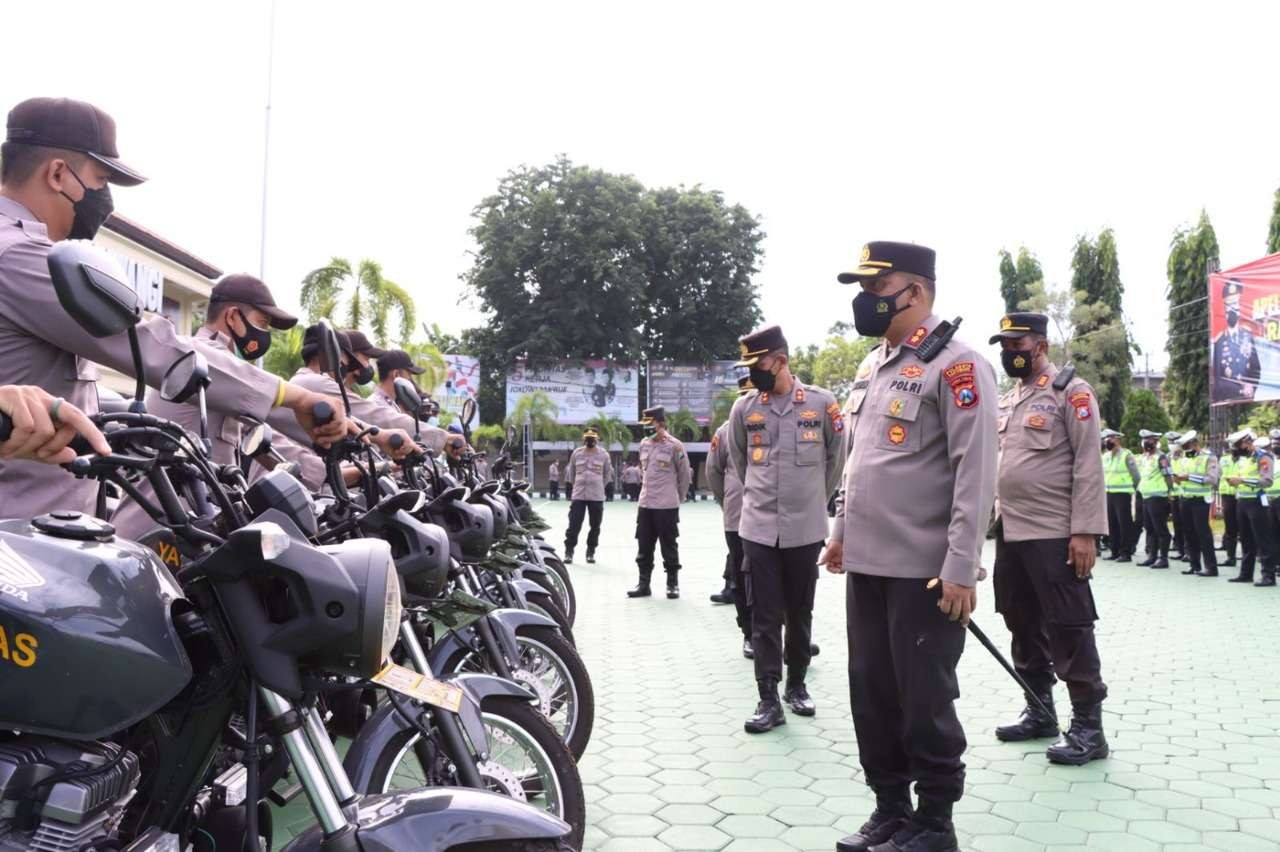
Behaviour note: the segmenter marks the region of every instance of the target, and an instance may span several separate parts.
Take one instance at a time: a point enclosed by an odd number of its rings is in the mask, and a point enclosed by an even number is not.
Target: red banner
[[[1210,389],[1211,404],[1218,405],[1280,399],[1280,253],[1234,268],[1209,275]]]

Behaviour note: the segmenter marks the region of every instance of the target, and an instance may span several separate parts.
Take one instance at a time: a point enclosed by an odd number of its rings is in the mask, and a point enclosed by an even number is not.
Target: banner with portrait
[[[1210,399],[1213,406],[1280,399],[1280,253],[1234,268],[1209,275]]]
[[[466,399],[474,398],[478,395],[480,386],[480,364],[476,357],[446,353],[443,357],[446,368],[443,381],[430,393],[442,410],[458,415]]]
[[[638,364],[600,360],[561,361],[536,369],[519,360],[508,371],[506,389],[506,408],[509,413],[513,411],[521,397],[537,391],[545,392],[559,410],[555,420],[562,424],[583,424],[602,414],[606,417],[615,417],[625,424],[637,424],[639,411],[639,373]]]
[[[681,410],[689,410],[700,424],[705,425],[711,420],[716,399],[726,389],[737,392],[737,372],[734,361],[714,361],[708,364],[680,364],[670,361],[648,361],[648,406],[664,406],[668,415]]]

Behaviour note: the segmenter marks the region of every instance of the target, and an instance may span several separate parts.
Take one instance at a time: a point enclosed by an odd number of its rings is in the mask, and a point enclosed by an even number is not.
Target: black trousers
[[[573,483],[570,481],[564,484],[565,496],[566,500],[572,500]]]
[[[744,539],[743,547],[750,574],[751,632],[756,680],[775,684],[782,680],[782,669],[785,661],[789,679],[802,680],[809,665],[812,628],[812,613],[818,573],[817,559],[822,547],[822,542],[788,548],[772,547]],[[784,623],[786,628],[784,649],[783,632]]]
[[[727,586],[732,592],[736,613],[736,621],[746,641],[750,641],[752,633],[752,616],[749,598],[749,579],[746,572],[743,541],[736,531],[725,530],[725,538],[728,549],[724,578]]]
[[[1222,539],[1222,546],[1226,553],[1226,561],[1235,561],[1238,537],[1238,523],[1237,500],[1234,495],[1223,495],[1221,498],[1222,512],[1224,524],[1224,533]]]
[[[1182,518],[1182,497],[1169,497],[1169,503],[1173,529],[1171,543],[1173,548],[1177,553],[1185,555],[1187,550],[1186,534]]]
[[[1144,514],[1145,510],[1143,498],[1140,493],[1134,492],[1132,523],[1130,527],[1130,533],[1126,546],[1128,555],[1132,557],[1136,553],[1139,540],[1144,533]]]
[[[551,481],[549,484],[549,494],[551,499],[555,500],[559,500],[559,485],[558,481]]]
[[[1012,542],[1005,542],[1002,535],[997,537],[993,581],[995,606],[1012,635],[1012,661],[1015,669],[1038,694],[1049,693],[1056,676],[1066,682],[1073,705],[1100,703],[1108,694],[1100,672],[1101,666],[1094,630],[1097,613],[1089,581],[1078,579],[1067,561],[1069,538]]]
[[[1217,562],[1210,522],[1210,504],[1202,497],[1186,496],[1180,499],[1183,518],[1182,523],[1186,548],[1191,568],[1198,571],[1203,566],[1207,571],[1217,572]]]
[[[1109,493],[1107,495],[1108,525],[1108,536],[1112,557],[1130,555],[1128,548],[1133,532],[1133,518],[1132,513],[1133,495],[1129,493]]]
[[[585,512],[589,517],[589,529],[586,540],[587,554],[593,554],[599,542],[600,529],[603,507],[603,501],[576,500],[571,502],[568,527],[565,540],[565,547],[567,552],[573,551],[577,544]]]
[[[963,796],[965,736],[953,704],[959,693],[956,667],[964,648],[966,630],[957,622],[950,621],[938,608],[938,591],[926,589],[926,580],[881,577],[850,573],[847,582],[846,602],[850,695],[860,760],[868,786],[878,793],[902,794],[913,780],[920,799],[935,802],[955,802]]]
[[[1237,497],[1238,526],[1241,538],[1242,554],[1240,574],[1252,579],[1256,560],[1261,562],[1263,575],[1273,575],[1275,570],[1274,533],[1269,516],[1268,507],[1263,507],[1257,497],[1241,499]]]
[[[1169,499],[1164,496],[1149,496],[1144,498],[1144,526],[1146,533],[1146,552],[1149,557],[1167,557],[1170,544],[1170,536],[1168,524],[1171,508]]]
[[[640,507],[637,514],[636,538],[638,542],[637,562],[642,582],[648,582],[654,567],[655,544],[660,543],[664,569],[668,576],[668,585],[674,585],[680,568],[677,542],[679,522],[679,508],[659,509]]]

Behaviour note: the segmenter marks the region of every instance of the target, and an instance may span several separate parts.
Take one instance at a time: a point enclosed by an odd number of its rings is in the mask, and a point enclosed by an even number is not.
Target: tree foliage
[[[999,254],[1000,259],[999,270],[1001,278],[1001,293],[1005,303],[1005,312],[1013,312],[1019,310],[1019,305],[1029,297],[1034,282],[1043,280],[1043,271],[1037,258],[1025,246],[1019,248],[1016,259],[1006,250],[1002,250]]]
[[[377,345],[385,347],[389,341],[388,327],[394,313],[398,318],[398,342],[407,342],[411,336],[415,320],[416,310],[412,296],[401,286],[385,278],[378,263],[365,259],[354,269],[348,260],[334,256],[327,265],[313,270],[303,277],[300,298],[303,309],[307,311],[309,322],[315,323],[322,317],[334,318],[338,313],[345,297],[347,305],[342,327],[371,331]]]
[[[1079,237],[1073,250],[1071,291],[1075,296],[1074,328],[1070,357],[1079,372],[1095,389],[1104,421],[1112,423],[1119,422],[1123,416],[1126,397],[1132,382],[1132,343],[1123,321],[1122,303],[1124,286],[1121,281],[1114,233],[1108,228],[1092,240],[1086,236]]]
[[[532,423],[535,440],[554,440],[558,439],[549,432],[558,427],[556,420],[560,409],[546,392],[538,390],[522,396],[517,400],[516,404],[505,420],[504,425],[514,425],[519,431],[528,420]]]
[[[1127,448],[1135,449],[1140,447],[1139,431],[1143,429],[1164,433],[1172,428],[1169,416],[1153,391],[1146,389],[1133,389],[1129,394],[1124,410],[1124,414],[1119,426],[1107,421],[1111,428],[1116,428],[1124,434]]]
[[[1267,245],[1267,250],[1268,254],[1280,252],[1280,188],[1278,188],[1275,193],[1272,213],[1270,221]]]
[[[1202,211],[1196,226],[1181,229],[1174,234],[1168,261],[1168,333],[1166,348],[1170,356],[1164,388],[1172,419],[1184,428],[1193,428],[1203,433],[1208,433],[1209,409],[1208,381],[1209,359],[1208,351],[1209,321],[1207,294],[1207,274],[1210,262],[1217,264],[1219,251],[1216,235],[1206,212]]]
[[[476,304],[489,315],[489,326],[466,331],[460,344],[482,361],[482,411],[502,410],[506,367],[522,357],[535,364],[568,358],[608,358],[627,361],[660,358],[710,360],[735,354],[737,339],[760,321],[756,287],[751,281],[762,253],[760,224],[743,206],[728,204],[720,194],[699,187],[649,190],[633,177],[575,165],[563,156],[550,165],[513,170],[473,212],[476,223],[470,231],[477,244],[472,267],[463,277]]]
[[[301,350],[304,330],[299,325],[287,330],[273,329],[271,333],[271,345],[263,359],[264,369],[286,380],[290,379],[303,364]]]
[[[1248,418],[1242,425],[1253,430],[1259,436],[1268,435],[1271,429],[1280,428],[1280,406],[1274,403],[1260,403],[1253,406]]]
[[[841,403],[850,395],[860,363],[878,343],[876,339],[862,337],[850,338],[831,334],[818,350],[814,362],[812,383],[831,391]]]
[[[667,430],[678,439],[684,441],[692,441],[697,439],[700,435],[702,428],[693,414],[687,409],[681,409],[667,415]]]
[[[728,419],[732,409],[739,395],[736,389],[727,387],[720,391],[713,402],[712,414],[709,426],[710,431],[713,435]]]

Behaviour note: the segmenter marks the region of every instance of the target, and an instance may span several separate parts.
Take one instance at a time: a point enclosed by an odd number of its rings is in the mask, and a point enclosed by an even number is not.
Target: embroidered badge
[[[889,403],[888,412],[891,416],[900,417],[904,410],[905,406],[904,399],[896,398]]]
[[[812,431],[805,431],[802,436],[802,440],[810,442],[819,440],[819,433]]]
[[[954,387],[963,382],[973,382],[975,365],[973,361],[956,362],[944,370],[944,377],[948,383]]]
[[[864,363],[864,365],[860,367],[855,378],[859,380],[868,378],[872,372],[872,368],[870,364]]]
[[[1091,403],[1091,397],[1089,393],[1082,391],[1074,394],[1070,397],[1069,401],[1075,412],[1076,418],[1081,421],[1089,420],[1092,414]]]
[[[979,401],[979,397],[975,387],[971,384],[963,384],[953,387],[953,395],[956,406],[962,409],[967,409],[973,407]]]
[[[1048,385],[1050,378],[1048,374],[1043,374],[1037,379],[1035,383],[1036,387],[1042,389]]]
[[[924,372],[924,368],[917,364],[911,364],[902,368],[899,374],[903,377],[910,379],[915,379],[920,377]]]
[[[1040,429],[1045,428],[1047,421],[1043,415],[1037,414],[1032,414],[1027,420],[1027,425],[1033,428]]]
[[[889,429],[887,433],[888,440],[895,445],[900,445],[904,443],[907,438],[907,431],[905,427],[900,424],[894,424]]]
[[[754,446],[759,446],[763,444],[763,439],[761,434],[757,433],[752,435],[752,442]]]
[[[718,448],[720,440],[718,434],[713,435],[710,443],[710,449],[714,451]]]
[[[797,386],[795,392],[794,398],[794,402],[799,403],[803,403],[805,400],[805,392],[803,387]]]
[[[764,452],[762,448],[755,448],[752,453],[752,460],[756,462],[760,462],[764,456]]]
[[[747,424],[756,424],[765,422],[766,418],[765,414],[758,412],[754,412],[747,415],[746,420]]]
[[[906,342],[908,346],[915,347],[921,343],[927,335],[928,331],[926,327],[921,326],[914,330]]]
[[[819,416],[817,411],[806,409],[800,413],[800,418],[804,420],[811,420],[816,418]]]
[[[770,400],[770,394],[767,392],[761,392],[759,398],[761,402],[767,404]]]

